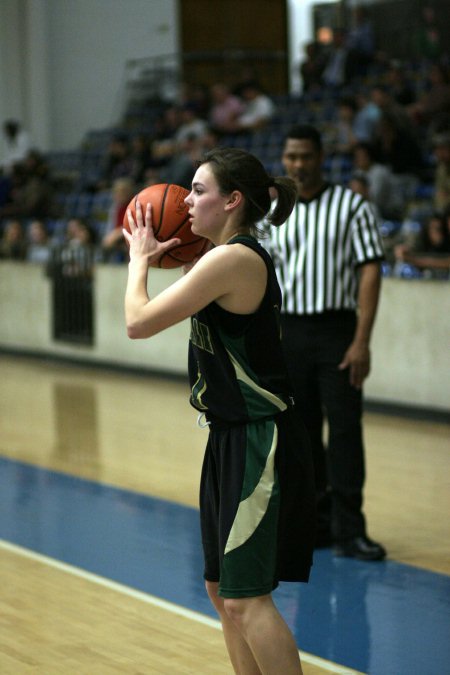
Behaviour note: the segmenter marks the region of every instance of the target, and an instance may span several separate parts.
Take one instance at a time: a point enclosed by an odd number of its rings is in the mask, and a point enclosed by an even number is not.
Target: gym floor
[[[203,588],[197,505],[199,474],[207,431],[196,427],[196,415],[187,402],[187,383],[25,358],[0,356],[0,571],[3,582],[0,597],[0,672],[4,675],[40,674],[45,675],[182,674],[209,675],[231,673],[219,625]],[[365,673],[372,675],[450,675],[450,462],[448,425],[366,413],[367,476],[365,506],[370,535],[388,548],[389,558],[381,564],[334,558],[328,549],[317,551],[309,585],[283,584],[273,593],[276,602],[294,632],[302,655],[305,675]]]

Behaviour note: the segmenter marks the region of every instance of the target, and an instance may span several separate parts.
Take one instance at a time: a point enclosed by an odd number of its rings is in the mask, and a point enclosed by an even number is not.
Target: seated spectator
[[[169,162],[159,170],[159,182],[173,183],[182,186],[190,191],[193,178],[199,163],[204,153],[218,145],[218,136],[214,129],[207,129],[203,135],[199,137],[193,136],[189,137],[179,144],[178,149]]]
[[[196,139],[202,136],[207,130],[207,122],[199,116],[195,104],[189,103],[185,103],[179,110],[179,125],[172,137],[165,139],[156,146],[153,150],[154,154],[162,161],[161,164],[163,166],[171,160],[169,159],[179,152],[186,140]]]
[[[92,276],[95,257],[96,234],[92,226],[86,220],[79,218],[70,218],[67,223],[65,241],[59,249],[57,253],[62,275],[68,277],[80,277],[89,278]]]
[[[27,218],[45,218],[55,216],[54,188],[48,166],[40,152],[31,149],[22,163],[16,164],[13,168],[11,189],[8,202],[0,208],[0,217]]]
[[[142,185],[144,182],[147,169],[151,168],[154,164],[151,149],[149,138],[144,134],[139,134],[134,136],[131,142],[130,161],[131,162],[130,175],[131,180],[138,186]]]
[[[227,133],[233,130],[236,124],[237,118],[244,112],[244,105],[241,99],[233,94],[228,86],[223,83],[216,83],[211,88],[211,93],[212,105],[210,110],[209,119],[210,126],[218,133]]]
[[[433,214],[424,224],[414,245],[398,244],[394,249],[396,260],[401,263],[408,263],[423,271],[428,278],[443,279],[448,279],[450,270],[450,239],[444,218],[439,214]]]
[[[355,134],[354,123],[357,110],[356,103],[353,97],[342,97],[337,104],[337,119],[334,128],[334,133],[330,138],[328,143],[327,152],[329,154],[350,155],[358,141],[358,139]]]
[[[388,113],[383,113],[379,123],[373,147],[379,162],[389,167],[395,179],[395,187],[402,195],[403,199],[410,200],[414,194],[416,189],[424,174],[425,164],[423,153],[417,139],[409,129],[398,125],[397,121]]]
[[[119,133],[114,135],[109,144],[104,158],[99,180],[96,186],[97,191],[103,190],[111,188],[114,181],[119,178],[130,176],[133,169],[133,166],[129,143],[127,137],[123,134]]]
[[[135,184],[131,178],[124,177],[115,180],[112,187],[112,202],[101,241],[102,255],[104,261],[109,262],[122,262],[126,259],[127,249],[122,230],[127,207],[132,198],[138,191]]]
[[[429,86],[419,99],[407,108],[411,117],[417,125],[430,128],[433,131],[442,117],[450,113],[450,77],[448,67],[442,64],[433,64],[430,68],[428,79],[429,81]]]
[[[181,123],[180,108],[174,104],[165,109],[163,113],[158,117],[154,125],[153,136],[151,140],[151,150],[155,166],[163,164],[166,154],[166,147],[171,148],[174,137]]]
[[[396,129],[403,130],[409,135],[415,135],[416,131],[406,108],[395,101],[393,95],[387,86],[383,84],[376,84],[370,88],[370,101],[379,109],[380,117],[385,116],[391,120]]]
[[[23,227],[19,219],[11,219],[4,224],[2,237],[0,241],[0,259],[19,260],[24,260],[26,256],[26,242]]]
[[[360,142],[373,143],[377,129],[382,113],[381,109],[374,102],[362,87],[355,95],[356,107],[356,112],[353,121],[353,132],[359,143]]]
[[[31,148],[30,138],[28,133],[23,129],[18,121],[14,120],[6,120],[3,125],[3,133],[6,150],[0,162],[0,167],[5,174],[10,173],[14,164],[24,161]]]
[[[387,87],[391,94],[391,96],[395,103],[403,107],[411,105],[416,101],[416,94],[413,86],[407,76],[405,68],[400,61],[392,60],[389,64],[388,68],[385,74],[385,79]]]
[[[441,56],[443,52],[445,44],[439,23],[434,8],[428,1],[421,9],[421,21],[418,30],[413,34],[415,50],[419,60],[425,59],[431,61],[437,61]]]
[[[45,264],[49,262],[51,255],[51,243],[49,233],[46,225],[43,220],[36,219],[31,222],[28,227],[27,234],[28,244],[27,242],[26,261],[34,263]]]
[[[433,200],[435,208],[440,211],[443,211],[450,207],[450,131],[440,134],[438,134],[433,138],[434,154],[436,161],[434,181],[434,189]]]
[[[371,145],[364,143],[359,143],[354,148],[353,154],[354,166],[359,172],[363,172],[367,179],[369,200],[375,205],[381,217],[390,220],[397,220],[402,218],[405,205],[405,200],[404,196],[400,190],[396,189],[395,179],[389,167],[376,161],[376,155]]]
[[[187,105],[192,107],[201,119],[208,119],[211,104],[210,95],[210,90],[208,86],[202,83],[191,83],[185,82],[181,85],[178,102],[181,109]]]
[[[200,138],[206,131],[207,127],[207,123],[199,114],[196,105],[192,103],[185,103],[180,110],[180,118],[181,122],[174,136],[175,146],[181,143],[188,138]]]
[[[252,80],[242,85],[241,91],[244,104],[244,110],[238,117],[232,129],[229,131],[236,132],[254,132],[263,129],[271,119],[275,113],[275,104],[262,90],[256,80]]]
[[[365,172],[363,171],[356,170],[352,175],[349,181],[349,188],[354,192],[361,195],[366,201],[371,202],[374,212],[378,220],[380,220],[380,215],[378,210],[375,204],[371,200],[369,190],[369,183],[368,178]]]

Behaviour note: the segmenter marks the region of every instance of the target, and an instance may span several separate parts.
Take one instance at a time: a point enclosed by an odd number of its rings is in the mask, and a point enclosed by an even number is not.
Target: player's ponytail
[[[276,226],[280,226],[286,221],[293,209],[297,198],[297,190],[295,182],[291,178],[279,176],[270,181],[270,187],[273,187],[277,193],[277,199],[275,207],[267,219],[270,224]]]

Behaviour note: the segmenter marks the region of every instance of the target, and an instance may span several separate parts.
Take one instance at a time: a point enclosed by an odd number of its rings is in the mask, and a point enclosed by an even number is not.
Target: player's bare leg
[[[210,582],[206,582],[207,591],[212,603],[219,615],[222,625],[225,642],[232,666],[236,675],[262,675],[261,671],[258,666],[250,649],[244,638],[227,614],[224,605],[224,599],[217,595],[218,587],[218,583]]]
[[[303,675],[297,646],[292,634],[284,620],[274,605],[271,595],[260,596],[253,598],[231,599],[223,599],[217,596],[217,583],[214,589],[208,589],[209,595],[221,617],[225,638],[231,661],[237,675],[277,675],[281,672],[285,675]]]

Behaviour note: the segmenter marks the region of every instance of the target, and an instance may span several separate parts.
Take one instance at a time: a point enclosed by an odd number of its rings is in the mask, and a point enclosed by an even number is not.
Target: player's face
[[[282,161],[286,174],[296,182],[299,194],[305,191],[312,191],[321,185],[322,179],[321,169],[322,163],[322,153],[316,147],[313,142],[308,139],[301,139],[287,138],[282,157]]]
[[[191,218],[191,228],[193,233],[203,236],[214,241],[217,235],[221,230],[226,220],[227,216],[224,206],[228,202],[227,197],[222,195],[219,190],[214,174],[208,164],[202,164],[197,170],[192,183],[192,189],[185,201],[189,208],[189,214]]]

